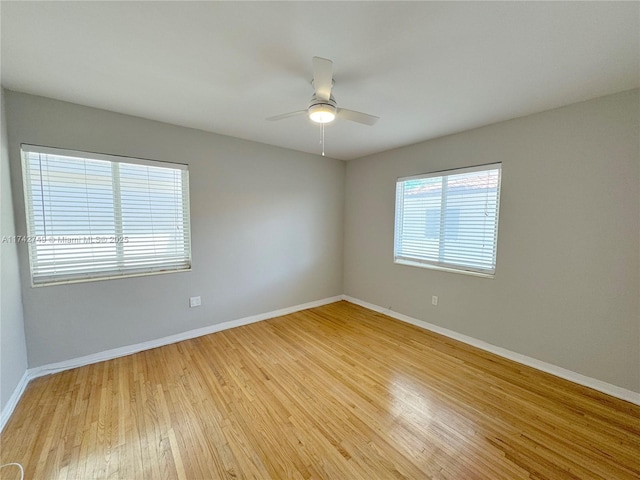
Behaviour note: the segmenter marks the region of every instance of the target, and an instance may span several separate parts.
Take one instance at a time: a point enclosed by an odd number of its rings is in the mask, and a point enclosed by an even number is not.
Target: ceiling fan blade
[[[297,111],[278,115],[266,118],[267,121],[276,121],[292,117],[297,116],[304,114],[308,113],[307,112],[306,110],[300,110],[302,111]]]
[[[379,119],[379,117],[347,109],[339,108],[337,112],[337,117],[343,119],[348,120],[367,125],[371,126],[375,124]]]
[[[324,100],[330,100],[331,92],[333,81],[333,61],[319,57],[313,57],[313,88],[314,86],[316,96]]]

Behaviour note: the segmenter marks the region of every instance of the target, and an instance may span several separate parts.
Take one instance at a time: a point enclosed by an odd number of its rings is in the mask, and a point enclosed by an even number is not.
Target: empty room
[[[1,1],[0,6],[1,149],[0,366],[0,480],[421,479],[640,479],[640,2],[423,2]]]

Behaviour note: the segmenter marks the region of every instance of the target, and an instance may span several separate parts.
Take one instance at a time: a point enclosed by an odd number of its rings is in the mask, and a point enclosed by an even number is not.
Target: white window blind
[[[396,206],[394,256],[396,263],[401,263],[494,276],[496,261],[501,175],[501,164],[494,164],[402,178],[398,179],[396,187]]]
[[[191,265],[188,169],[186,165],[28,145],[22,144],[22,160],[32,285],[39,285],[188,270]]]

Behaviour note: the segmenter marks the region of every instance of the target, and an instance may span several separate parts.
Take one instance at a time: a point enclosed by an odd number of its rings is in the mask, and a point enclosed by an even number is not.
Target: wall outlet
[[[433,306],[437,306],[438,304],[438,296],[434,296],[436,295],[432,296],[432,304]]]
[[[194,297],[190,297],[189,300],[189,304],[190,308],[197,307],[201,306],[201,298],[200,296],[196,296]]]

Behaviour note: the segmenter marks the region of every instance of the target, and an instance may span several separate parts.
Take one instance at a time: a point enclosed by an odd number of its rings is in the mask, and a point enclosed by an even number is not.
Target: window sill
[[[484,273],[480,272],[466,270],[425,263],[414,261],[402,259],[394,259],[394,263],[397,264],[428,269],[442,271],[450,273],[462,274],[472,276],[484,278],[488,278],[493,279],[495,276],[495,274]]]
[[[137,277],[161,275],[188,272],[193,271],[191,266],[187,268],[175,269],[170,269],[158,271],[130,273],[123,275],[110,275],[78,278],[53,280],[39,283],[34,283],[32,278],[31,288],[36,288],[61,285],[85,283],[119,279],[133,278]]]

